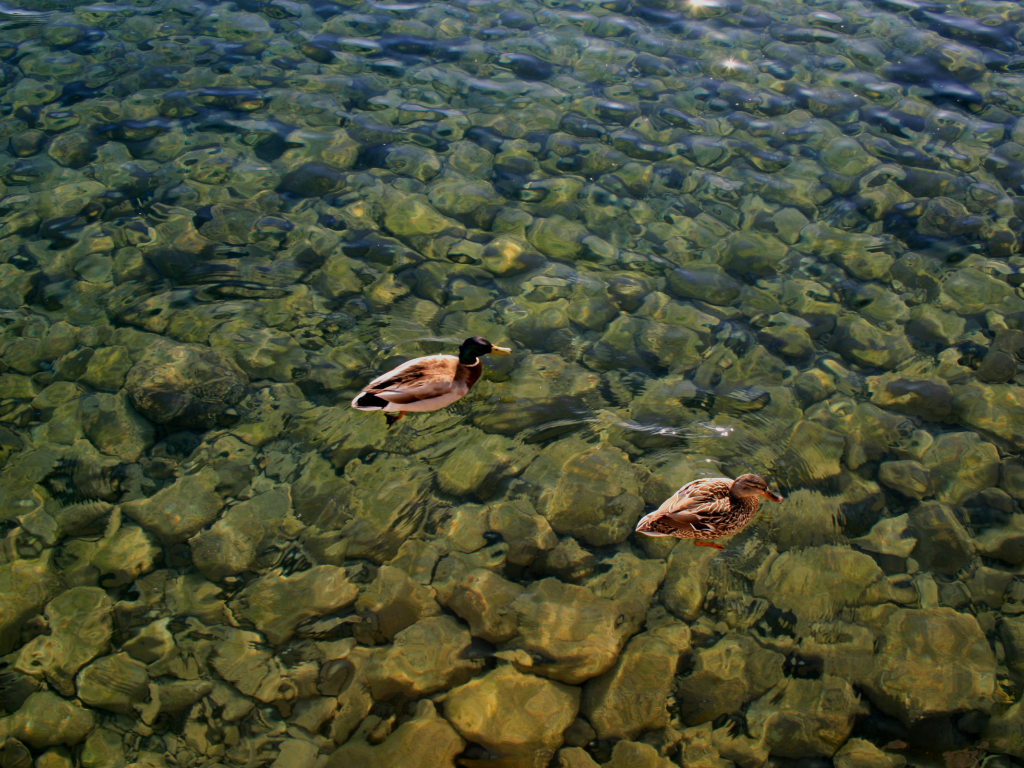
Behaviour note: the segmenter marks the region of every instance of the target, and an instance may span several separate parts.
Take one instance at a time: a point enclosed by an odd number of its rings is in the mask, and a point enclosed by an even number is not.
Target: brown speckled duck
[[[743,474],[734,481],[727,478],[706,478],[693,481],[683,486],[657,509],[639,520],[636,531],[651,536],[664,536],[695,540],[696,545],[724,549],[720,545],[696,539],[716,539],[736,533],[744,527],[758,510],[761,496],[776,502],[783,502],[783,497],[769,489],[766,481],[756,474]]]

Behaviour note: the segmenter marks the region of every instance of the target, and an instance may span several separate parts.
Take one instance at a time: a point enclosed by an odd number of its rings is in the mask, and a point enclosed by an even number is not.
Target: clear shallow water
[[[840,766],[1007,766],[1024,757],[1024,645],[1022,405],[1021,185],[1024,181],[1024,10],[1010,2],[612,3],[41,3],[1,8],[0,312],[0,512],[5,534],[0,575],[0,728],[4,765],[545,766]],[[721,553],[631,534],[637,519],[689,479],[762,473],[788,500],[765,511]],[[439,413],[408,416],[388,432],[381,416],[347,408],[361,385],[406,358],[453,349],[473,334],[512,348],[460,404]]]

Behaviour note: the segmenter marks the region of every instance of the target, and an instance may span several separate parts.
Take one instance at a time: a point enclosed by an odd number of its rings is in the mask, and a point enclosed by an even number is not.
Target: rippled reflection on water
[[[778,766],[1006,768],[1024,759],[1024,543],[1022,222],[1024,215],[1024,9],[1016,2],[651,0],[592,2],[145,2],[89,4],[28,1],[0,7],[0,514],[4,536],[0,566],[0,762],[5,766],[496,766]],[[691,478],[761,472],[788,497],[716,552],[632,534],[637,519]],[[348,409],[353,393],[383,370],[478,335],[513,348],[459,404],[385,428],[382,416]]]

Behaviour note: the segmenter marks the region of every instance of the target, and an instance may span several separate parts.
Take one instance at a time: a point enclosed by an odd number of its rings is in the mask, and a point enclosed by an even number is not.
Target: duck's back
[[[729,495],[733,482],[730,478],[703,478],[686,484],[668,499],[655,511],[647,515],[639,521],[636,530],[649,536],[665,536],[688,539],[712,539],[729,535],[743,527],[758,509],[758,497],[751,497],[735,499]],[[700,519],[692,523],[681,523],[666,516],[682,512],[696,514]]]

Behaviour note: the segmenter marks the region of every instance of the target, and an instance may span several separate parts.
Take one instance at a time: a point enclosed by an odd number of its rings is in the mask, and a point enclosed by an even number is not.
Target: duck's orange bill
[[[765,498],[778,503],[784,501],[784,497],[768,489],[766,489],[760,494]]]

